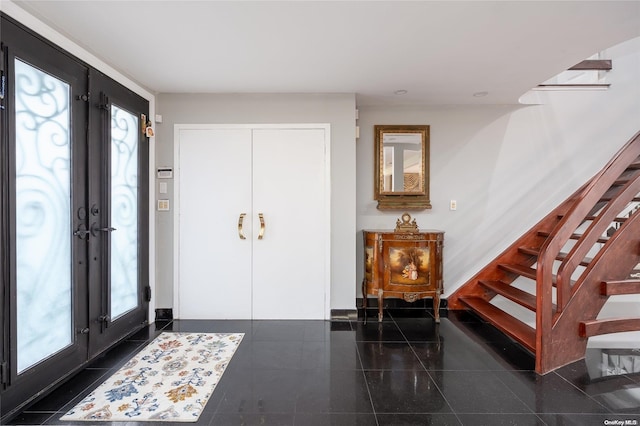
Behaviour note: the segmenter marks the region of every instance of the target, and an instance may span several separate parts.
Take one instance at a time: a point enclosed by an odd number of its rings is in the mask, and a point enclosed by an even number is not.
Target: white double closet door
[[[328,319],[330,230],[329,223],[329,125],[261,126],[198,126],[176,125],[175,135],[177,163],[176,190],[177,267],[174,291],[174,308],[179,319]]]

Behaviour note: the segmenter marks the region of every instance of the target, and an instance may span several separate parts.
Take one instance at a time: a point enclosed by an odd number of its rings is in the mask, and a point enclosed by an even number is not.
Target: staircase
[[[624,294],[640,294],[640,273],[632,274],[640,262],[640,214],[635,214],[640,208],[640,131],[614,157],[600,172],[456,291],[447,299],[449,310],[471,310],[509,336],[535,355],[537,373],[544,374],[569,363],[584,358],[588,337],[611,333],[640,330],[640,318],[619,318],[595,319],[610,296]]]

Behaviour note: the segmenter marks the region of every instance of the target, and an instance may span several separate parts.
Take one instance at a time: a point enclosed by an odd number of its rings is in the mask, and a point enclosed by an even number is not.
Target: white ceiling
[[[125,1],[103,0],[49,1],[13,0],[15,4],[25,9],[112,66],[153,92],[242,93],[356,93],[358,105],[405,104],[441,105],[446,104],[513,104],[530,88],[599,51],[640,35],[640,1],[493,1],[252,1]],[[489,92],[485,97],[473,97],[475,92]],[[398,90],[407,90],[405,95],[393,94]]]

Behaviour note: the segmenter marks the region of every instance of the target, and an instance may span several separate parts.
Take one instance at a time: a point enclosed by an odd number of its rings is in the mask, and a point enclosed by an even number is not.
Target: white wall
[[[356,254],[355,249],[356,228],[355,213],[355,170],[356,156],[355,133],[355,96],[351,94],[301,94],[281,95],[253,94],[160,94],[157,99],[157,110],[164,121],[156,126],[156,166],[174,166],[174,136],[173,129],[175,124],[314,123],[329,123],[331,127],[331,296],[330,309],[355,309]],[[157,308],[173,307],[173,211],[167,212],[156,212],[157,264]],[[161,197],[173,200],[173,181],[169,181],[169,193]],[[315,243],[312,241],[300,241],[301,245]]]
[[[373,125],[378,124],[427,124],[431,126],[431,201],[434,208],[413,214],[420,228],[445,230],[444,269],[445,298],[598,171],[640,128],[640,38],[608,50],[613,62],[613,70],[607,75],[612,87],[606,91],[537,92],[527,95],[528,101],[537,101],[540,105],[516,106],[443,106],[428,108],[391,108],[359,107],[360,138],[357,144],[357,229],[372,228],[393,228],[401,212],[382,212],[377,210],[373,196],[374,152]],[[358,238],[357,261],[362,263],[362,240]],[[450,199],[457,199],[457,211],[449,211]],[[358,283],[362,278],[362,268],[358,268]]]
[[[173,165],[173,123],[230,123],[329,122],[332,126],[332,272],[331,309],[354,309],[363,274],[361,230],[367,228],[392,228],[402,212],[384,212],[377,210],[373,195],[374,153],[373,125],[378,124],[429,124],[431,128],[431,210],[412,212],[421,228],[441,229],[446,232],[444,258],[445,298],[599,170],[640,127],[640,43],[640,39],[609,50],[615,66],[608,76],[611,88],[605,91],[537,92],[527,95],[526,99],[539,105],[499,106],[483,105],[423,107],[359,107],[360,139],[354,142],[355,104],[354,95],[266,95],[162,94],[158,96],[158,113],[163,115],[163,123],[156,126],[156,166]],[[172,213],[157,212],[157,307],[172,307],[173,220]],[[457,200],[458,210],[449,212],[450,199]]]

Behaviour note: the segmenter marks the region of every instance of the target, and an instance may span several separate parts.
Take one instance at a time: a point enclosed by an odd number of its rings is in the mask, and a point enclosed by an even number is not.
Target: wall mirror
[[[407,210],[422,210],[431,208],[429,196],[429,125],[374,125],[375,141],[375,198],[378,202],[377,209],[388,210],[398,209]]]

